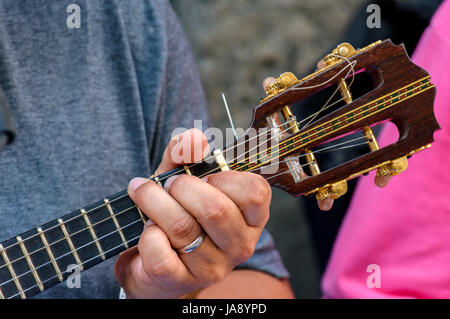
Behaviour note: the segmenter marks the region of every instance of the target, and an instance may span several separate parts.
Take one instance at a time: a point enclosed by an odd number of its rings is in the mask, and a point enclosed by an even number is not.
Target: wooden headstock
[[[347,180],[376,169],[378,175],[395,175],[407,168],[407,158],[418,151],[428,147],[433,140],[433,132],[440,128],[434,116],[433,107],[435,88],[431,82],[429,74],[411,61],[402,45],[395,45],[389,40],[379,41],[359,50],[346,43],[340,45],[323,59],[327,67],[299,80],[291,73],[284,73],[270,86],[266,89],[267,96],[254,109],[252,127],[256,129],[270,128],[272,136],[275,129],[278,133],[279,141],[270,140],[267,156],[259,154],[245,156],[229,164],[230,169],[260,173],[273,185],[279,187],[296,196],[303,194],[316,194],[317,199],[336,198],[344,194],[347,188]],[[321,171],[311,148],[323,143],[359,130],[364,133],[370,152],[331,169]],[[306,98],[331,85],[337,85],[345,105],[324,116],[318,117],[306,126],[300,124],[292,113],[291,107],[299,101]],[[374,89],[353,101],[346,79],[352,67],[352,73],[368,72],[374,84]],[[399,140],[380,149],[370,126],[390,120],[399,130]],[[272,163],[275,158],[280,162],[277,170],[270,173],[263,172],[263,168]],[[309,176],[304,172],[298,162],[299,156],[307,159],[309,170]],[[239,140],[234,143],[243,143]]]

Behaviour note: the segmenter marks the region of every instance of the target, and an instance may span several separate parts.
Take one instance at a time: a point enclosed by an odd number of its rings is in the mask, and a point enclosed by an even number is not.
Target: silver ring
[[[204,240],[205,236],[205,232],[203,230],[202,232],[193,242],[186,246],[180,249],[177,249],[178,252],[184,254],[192,252],[198,248],[202,243]]]

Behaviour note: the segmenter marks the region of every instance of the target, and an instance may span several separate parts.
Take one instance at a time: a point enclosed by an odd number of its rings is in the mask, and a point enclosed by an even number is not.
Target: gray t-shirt
[[[4,240],[98,200],[125,188],[132,177],[150,175],[157,165],[173,130],[178,127],[192,127],[194,119],[208,120],[205,100],[191,51],[173,11],[165,0],[95,0],[76,0],[80,8],[81,28],[69,28],[65,21],[72,12],[65,11],[74,0],[0,0],[0,84],[8,97],[17,126],[17,139],[0,154],[0,241]],[[113,264],[116,258],[111,259],[81,274],[81,289],[70,289],[63,283],[37,297],[70,298],[118,298],[120,288],[114,277]],[[286,277],[287,273],[268,233],[264,231],[253,257],[241,266],[268,272],[279,277]]]

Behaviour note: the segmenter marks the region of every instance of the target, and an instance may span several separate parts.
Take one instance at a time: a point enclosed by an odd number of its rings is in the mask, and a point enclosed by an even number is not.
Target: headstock
[[[232,170],[249,171],[261,174],[273,185],[279,187],[296,196],[303,194],[315,194],[318,199],[337,198],[347,191],[347,180],[376,169],[378,175],[395,175],[407,169],[407,157],[430,146],[434,131],[440,128],[434,116],[433,107],[435,89],[427,72],[416,65],[411,61],[402,45],[395,45],[389,40],[376,42],[357,51],[348,43],[341,44],[323,59],[327,67],[300,79],[290,72],[283,74],[271,85],[266,90],[267,96],[254,108],[252,129],[269,129],[269,137],[266,149],[251,152],[251,137],[243,137],[235,141],[235,145],[245,144],[244,156],[226,154],[228,165]],[[369,152],[328,170],[321,170],[320,165],[315,158],[313,149],[319,145],[357,131],[362,133]],[[296,119],[292,111],[296,103],[332,85],[336,85],[336,90],[346,104],[325,115],[315,114],[305,124],[304,119]],[[381,149],[370,127],[389,120],[396,126],[399,132],[399,140]],[[353,99],[350,84],[351,76],[360,72],[367,72],[373,80],[374,89],[358,98]],[[268,167],[277,168],[265,173]],[[302,167],[308,167],[308,175]],[[306,163],[301,165],[300,158]]]

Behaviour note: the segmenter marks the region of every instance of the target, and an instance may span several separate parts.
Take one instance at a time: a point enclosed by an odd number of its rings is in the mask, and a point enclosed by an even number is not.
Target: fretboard
[[[83,271],[137,244],[147,217],[138,209],[125,190],[106,198],[5,241],[0,244],[0,299],[29,298],[65,280],[76,271]],[[219,170],[218,165],[214,162],[210,164],[203,162],[198,164],[176,168],[151,179],[162,186],[169,176],[185,173],[196,176],[202,176]]]

